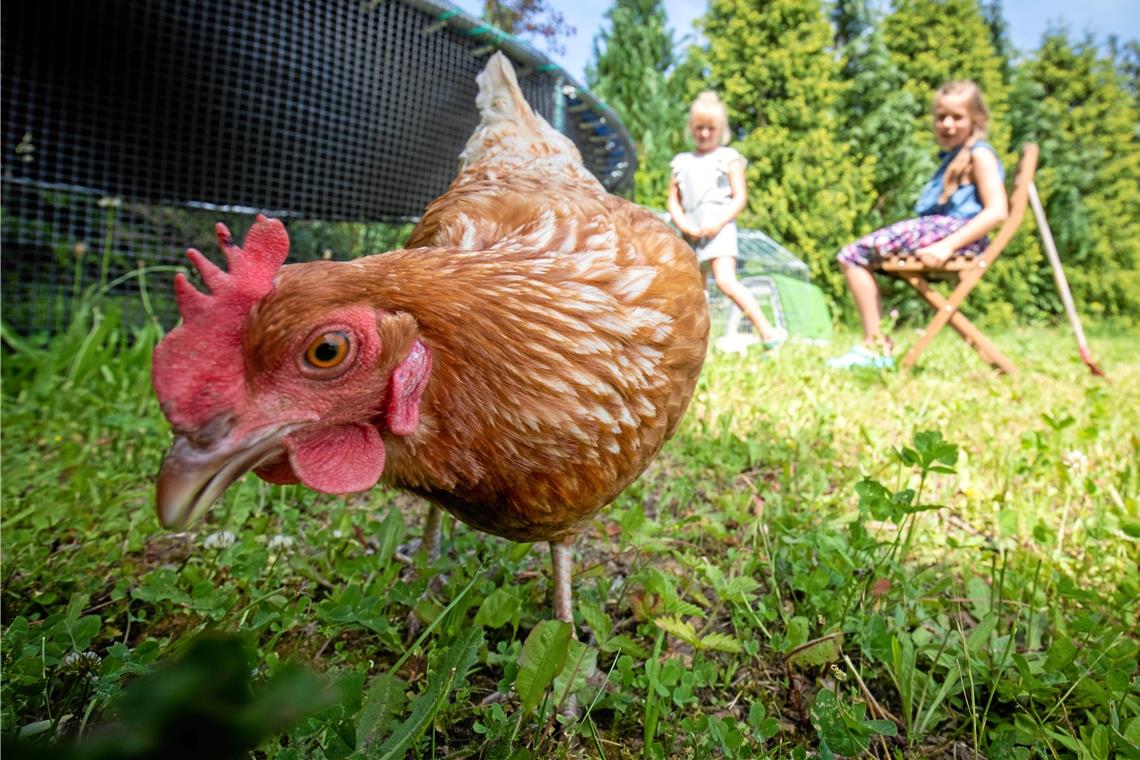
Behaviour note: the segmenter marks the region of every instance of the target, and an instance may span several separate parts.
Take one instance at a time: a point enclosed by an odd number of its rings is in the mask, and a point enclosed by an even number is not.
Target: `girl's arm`
[[[957,250],[978,240],[1003,222],[1008,217],[1008,199],[999,171],[997,158],[991,150],[976,150],[972,157],[972,175],[984,208],[959,229],[942,240],[915,251],[927,266],[939,266],[945,263]]]
[[[690,225],[681,203],[680,191],[675,177],[670,176],[667,205],[667,209],[675,226],[679,229],[681,233],[687,237],[693,238],[700,237],[697,230]]]
[[[745,179],[743,159],[738,158],[729,164],[729,182],[732,195],[732,203],[725,211],[725,216],[708,224],[698,231],[701,237],[713,237],[725,226],[734,221],[747,204],[747,191]]]

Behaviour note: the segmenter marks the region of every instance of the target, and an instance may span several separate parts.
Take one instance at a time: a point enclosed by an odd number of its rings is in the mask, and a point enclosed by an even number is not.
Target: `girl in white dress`
[[[738,251],[735,219],[748,203],[744,174],[745,160],[738,151],[727,146],[729,135],[726,108],[715,93],[707,91],[701,93],[691,106],[688,125],[695,144],[695,151],[678,154],[671,162],[668,208],[673,222],[692,246],[702,267],[710,267],[716,284],[725,295],[732,300],[753,323],[766,348],[775,348],[786,338],[786,334],[770,325],[750,291],[738,281],[735,274]]]

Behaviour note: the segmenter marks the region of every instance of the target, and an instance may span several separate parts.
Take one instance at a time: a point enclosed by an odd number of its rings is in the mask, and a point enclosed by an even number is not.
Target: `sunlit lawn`
[[[954,335],[941,335],[913,373],[824,369],[823,359],[846,348],[788,343],[776,357],[713,355],[682,430],[647,473],[580,538],[577,588],[579,644],[549,618],[548,557],[543,547],[518,547],[459,526],[449,532],[440,566],[417,574],[401,558],[414,553],[422,505],[383,490],[345,500],[266,486],[249,475],[201,525],[179,535],[161,531],[153,514],[151,482],[170,435],[149,391],[149,337],[130,350],[111,319],[40,349],[10,341],[4,354],[2,730],[41,744],[118,731],[113,746],[164,741],[183,705],[221,697],[201,684],[219,658],[234,657],[239,708],[218,711],[209,720],[238,723],[265,757],[423,756],[790,757],[875,754],[902,757],[1135,757],[1140,737],[1140,683],[1138,679],[1140,334],[1092,330],[1093,350],[1110,380],[1092,378],[1065,330],[1019,329],[991,335],[1020,368],[1017,376],[997,377]],[[154,709],[164,677],[144,676],[185,652],[185,690],[166,689],[175,718]],[[197,640],[206,629],[238,633],[245,647],[225,653],[226,642]],[[418,646],[405,644],[412,609],[425,622]],[[324,691],[285,662],[298,659],[328,683]],[[576,694],[579,718],[558,716],[568,693]],[[134,703],[118,701],[133,681]]]

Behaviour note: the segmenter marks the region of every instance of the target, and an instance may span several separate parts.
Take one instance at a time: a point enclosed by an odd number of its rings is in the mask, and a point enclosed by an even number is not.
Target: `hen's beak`
[[[278,454],[283,449],[282,438],[296,426],[289,425],[261,431],[242,440],[235,440],[227,436],[204,447],[197,446],[184,436],[177,436],[161,467],[157,482],[157,511],[160,522],[165,528],[181,529],[205,512],[222,494],[228,486],[248,471]]]

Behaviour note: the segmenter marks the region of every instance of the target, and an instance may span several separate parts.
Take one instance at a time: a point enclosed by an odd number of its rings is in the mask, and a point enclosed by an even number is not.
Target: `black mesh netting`
[[[294,259],[353,256],[398,246],[413,219],[452,180],[458,155],[477,122],[475,78],[491,48],[460,25],[439,22],[431,4],[359,0],[164,0],[38,0],[2,4],[2,304],[4,321],[21,331],[60,328],[76,296],[95,286],[136,319],[149,310],[167,324],[174,320],[169,271],[154,268],[182,264],[187,245],[213,252],[212,225],[222,219],[241,235],[257,210],[288,219]],[[631,181],[628,140],[550,66],[516,62],[523,91],[534,108],[564,129],[579,145],[590,169],[613,190]]]

